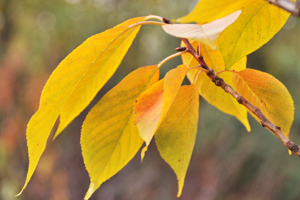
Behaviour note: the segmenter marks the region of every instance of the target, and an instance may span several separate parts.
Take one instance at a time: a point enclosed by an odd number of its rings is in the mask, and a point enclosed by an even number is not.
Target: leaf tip
[[[14,195],[14,197],[18,197],[19,196],[23,193],[24,189],[24,186],[22,189],[18,194]]]
[[[179,198],[181,196],[183,187],[184,185],[184,180],[179,180],[178,178],[178,192],[176,197]]]
[[[251,132],[251,127],[249,126],[250,127],[246,127],[247,132]]]
[[[146,144],[146,146],[142,149],[141,154],[141,161],[142,163],[146,152],[148,148],[148,145],[150,144]]]
[[[21,195],[27,186],[30,180],[32,175],[35,168],[32,170],[31,167],[32,169],[32,164],[33,163],[29,162],[29,165],[26,179],[23,187],[19,193],[13,196],[17,197]],[[29,160],[30,162],[30,157]]]
[[[92,182],[91,182],[89,186],[89,188],[84,198],[84,200],[88,200],[92,195],[98,187],[96,187],[96,184]]]
[[[245,127],[247,131],[247,132],[251,132],[251,127],[247,118],[246,119],[242,121],[241,119],[241,122]],[[240,119],[239,118],[239,120],[240,120]]]

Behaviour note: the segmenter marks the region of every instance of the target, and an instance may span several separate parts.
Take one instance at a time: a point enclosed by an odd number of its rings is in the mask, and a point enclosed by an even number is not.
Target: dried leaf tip
[[[172,21],[166,18],[162,18],[165,23],[168,24],[173,24]]]

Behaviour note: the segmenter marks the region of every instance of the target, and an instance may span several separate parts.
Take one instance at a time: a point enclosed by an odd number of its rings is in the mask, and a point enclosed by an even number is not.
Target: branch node
[[[209,70],[209,68],[205,65],[203,65],[199,64],[198,66],[204,69]],[[209,72],[208,71],[208,73],[209,73]]]
[[[178,47],[176,48],[175,49],[175,50],[180,52],[181,51],[186,51],[186,47]]]
[[[200,57],[200,45],[197,46],[197,51],[196,51],[198,56]]]
[[[299,146],[293,142],[292,141],[288,141],[287,144],[288,149],[292,151],[293,155],[294,154],[299,151]]]
[[[243,100],[242,96],[238,96],[236,99],[239,104],[243,104]]]
[[[222,83],[223,79],[218,77],[216,77],[215,81],[214,81],[217,87],[218,86],[222,86]]]

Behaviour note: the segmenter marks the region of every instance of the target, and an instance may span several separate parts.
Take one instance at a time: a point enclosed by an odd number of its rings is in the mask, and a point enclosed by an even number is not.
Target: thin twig
[[[251,112],[259,118],[262,125],[264,127],[271,131],[291,152],[299,157],[300,157],[300,146],[296,144],[287,138],[282,132],[280,127],[276,126],[266,118],[266,116],[262,113],[260,109],[252,104],[248,101],[231,87],[230,85],[226,84],[224,80],[217,75],[213,70],[209,68],[203,59],[203,57],[198,55],[197,54],[195,50],[187,39],[183,38],[181,38],[184,43],[185,43],[186,47],[186,51],[193,55],[193,56],[199,63],[199,65],[207,75],[215,84],[217,86],[221,87],[224,91],[228,93],[235,98],[238,102],[244,106]]]
[[[182,52],[178,52],[169,56],[160,62],[159,61],[158,68],[159,68],[165,63],[173,58],[174,58],[181,55],[185,53],[184,51],[180,51]]]
[[[188,52],[192,54],[195,59],[196,59],[203,69],[208,70],[209,70],[209,68],[204,61],[202,56],[199,56],[197,52],[192,46],[188,39],[184,38],[181,38],[181,40],[185,43],[186,47],[186,52]],[[208,68],[205,68],[206,67]]]
[[[285,10],[298,17],[300,17],[300,5],[299,3],[288,0],[265,0],[271,4],[273,4]]]

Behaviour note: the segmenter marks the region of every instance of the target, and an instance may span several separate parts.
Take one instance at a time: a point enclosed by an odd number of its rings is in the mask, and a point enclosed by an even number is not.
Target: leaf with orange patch
[[[245,69],[243,70],[234,72],[232,76],[233,82],[237,91],[252,104],[260,109],[265,116],[275,125],[281,127],[282,132],[288,137],[290,129],[292,123],[294,119],[294,106],[292,98],[287,89],[282,83],[271,75],[267,73],[252,69]],[[260,120],[250,112],[250,113],[256,120],[260,122]]]
[[[187,68],[185,65],[181,65],[174,69],[170,70],[163,79],[156,83],[145,91],[136,99],[134,107],[135,122],[139,130],[141,136],[146,143],[146,147],[142,151],[142,159],[147,148],[152,138],[158,127],[166,115],[175,98],[185,76],[187,72]]]
[[[138,151],[142,145],[143,141],[139,134],[139,132],[134,123],[133,107],[135,99],[144,91],[153,84],[158,81],[159,75],[159,70],[157,65],[139,68],[128,75],[117,85],[113,88],[91,109],[82,125],[81,138],[82,153],[85,165],[90,177],[91,183],[84,199],[88,199],[93,193],[103,182],[110,178],[123,168],[134,156]]]

